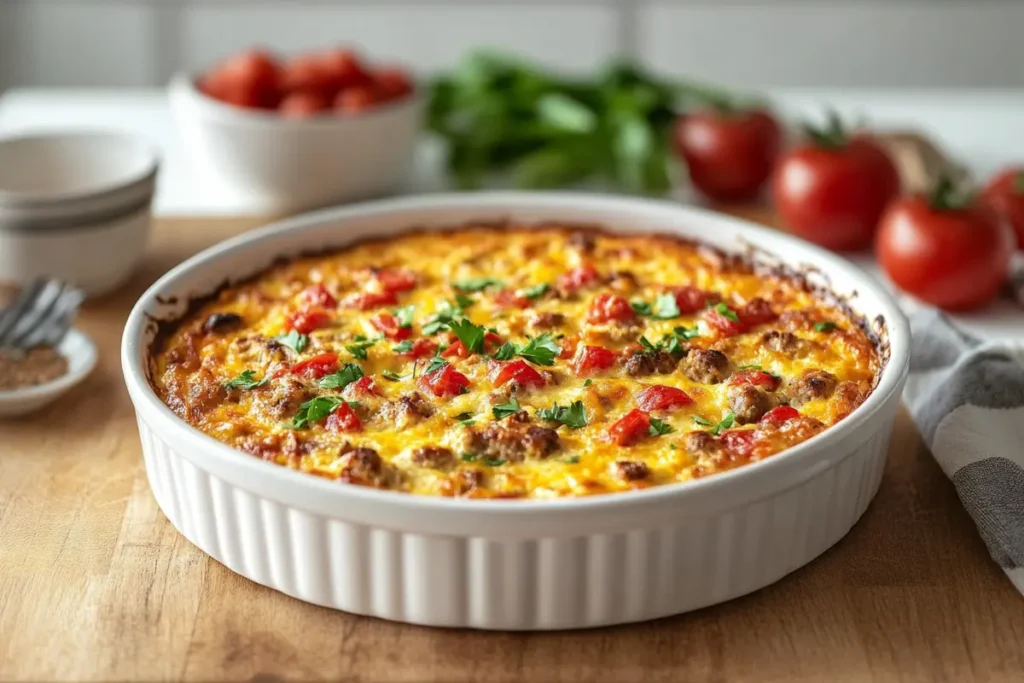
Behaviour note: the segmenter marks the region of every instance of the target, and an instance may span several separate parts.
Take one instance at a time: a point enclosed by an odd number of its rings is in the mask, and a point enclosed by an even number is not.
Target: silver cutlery
[[[83,292],[58,280],[41,278],[24,287],[12,303],[0,313],[0,347],[27,349],[39,346],[53,346],[59,343],[70,328],[78,307],[84,299]]]

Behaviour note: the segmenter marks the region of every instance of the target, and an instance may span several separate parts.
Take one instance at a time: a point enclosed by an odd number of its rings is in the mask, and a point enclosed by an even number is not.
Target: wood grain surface
[[[100,364],[89,381],[42,413],[17,422],[0,422],[0,679],[150,680],[567,681],[1024,681],[1024,602],[989,558],[966,513],[904,413],[897,422],[887,469],[877,498],[849,535],[815,562],[756,594],[693,613],[640,625],[568,633],[508,634],[429,629],[352,616],[299,602],[237,576],[196,549],[175,531],[157,508],[146,481],[133,412],[121,379],[118,345],[129,306],[153,279],[195,251],[256,223],[244,220],[160,220],[146,266],[122,292],[87,305],[79,325],[100,345]]]

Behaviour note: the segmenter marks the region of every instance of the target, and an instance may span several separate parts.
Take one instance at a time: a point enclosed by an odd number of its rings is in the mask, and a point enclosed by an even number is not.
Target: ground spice
[[[9,349],[0,349],[0,392],[40,385],[58,378],[68,372],[68,360],[51,347],[40,347],[29,350]]]

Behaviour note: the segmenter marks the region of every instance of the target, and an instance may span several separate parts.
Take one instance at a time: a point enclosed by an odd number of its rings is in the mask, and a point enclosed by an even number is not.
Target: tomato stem
[[[970,203],[971,193],[958,185],[948,172],[943,172],[939,176],[929,198],[929,203],[932,208],[942,211],[962,209]]]
[[[825,126],[817,127],[810,124],[804,124],[803,128],[804,132],[816,145],[829,149],[836,149],[844,147],[848,142],[848,136],[841,119],[835,110],[829,110],[827,114],[827,121]]]

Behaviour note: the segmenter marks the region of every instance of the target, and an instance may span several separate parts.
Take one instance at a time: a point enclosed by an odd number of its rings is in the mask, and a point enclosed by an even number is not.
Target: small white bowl
[[[30,135],[0,140],[0,281],[21,285],[41,276],[56,277],[83,290],[89,296],[101,295],[119,285],[132,273],[144,255],[151,222],[151,208],[159,160],[153,149],[137,139],[119,134],[99,131]]]
[[[423,97],[419,88],[409,96],[356,115],[323,116],[299,120],[284,118],[274,113],[244,109],[219,102],[199,91],[190,75],[180,74],[171,81],[170,100],[177,123],[198,170],[205,171],[224,191],[244,197],[256,212],[290,212],[387,194],[403,180],[410,167],[421,120]]]
[[[87,377],[96,365],[98,356],[96,347],[89,337],[73,327],[57,347],[57,351],[68,360],[69,365],[68,372],[54,380],[40,385],[8,391],[0,391],[0,418],[9,418],[21,416],[37,411],[54,401]]]

